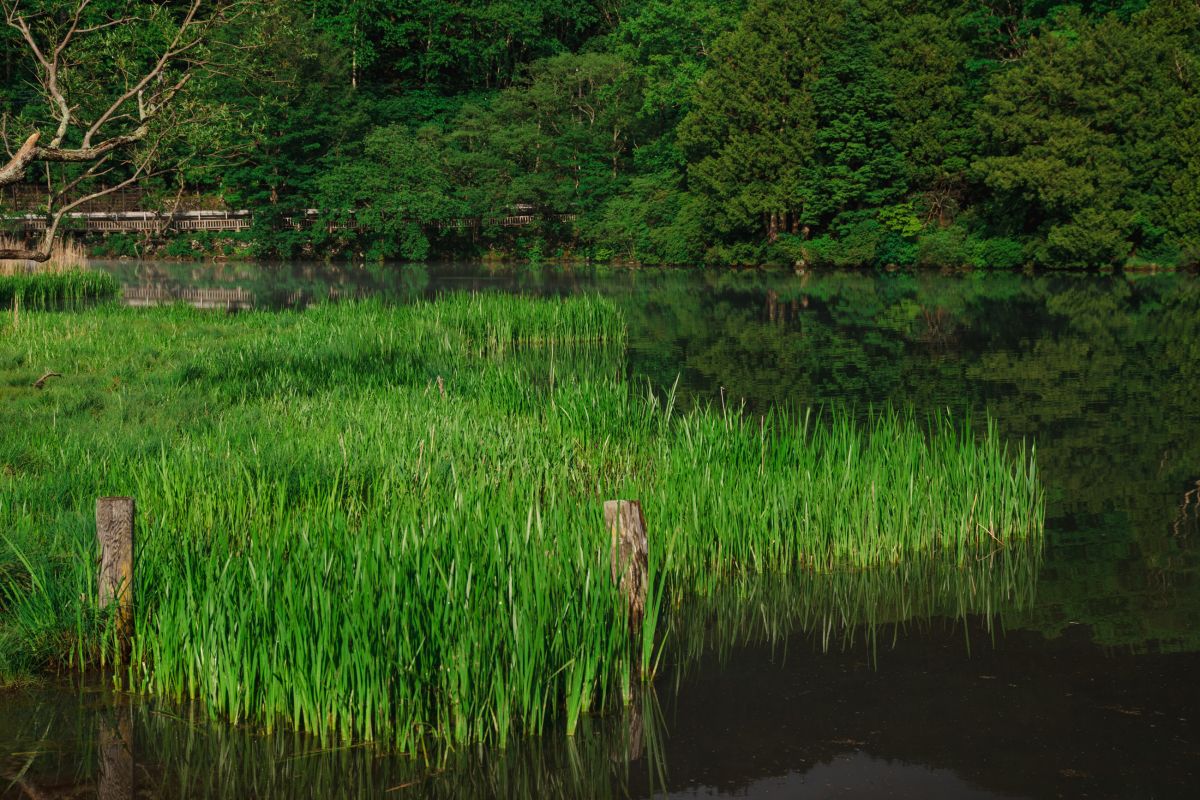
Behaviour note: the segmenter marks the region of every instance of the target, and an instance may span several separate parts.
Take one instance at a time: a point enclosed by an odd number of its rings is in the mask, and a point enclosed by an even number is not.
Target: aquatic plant
[[[571,733],[588,712],[630,698],[632,684],[655,675],[674,609],[742,582],[930,562],[956,569],[1041,536],[1044,502],[1032,450],[1004,443],[994,428],[882,409],[860,422],[846,409],[775,411],[754,417],[717,404],[678,414],[673,394],[657,395],[623,379],[624,323],[612,303],[597,297],[542,301],[499,295],[461,295],[398,309],[371,303],[324,306],[302,313],[214,316],[179,307],[142,312],[105,306],[77,314],[40,313],[0,343],[0,376],[14,386],[50,367],[66,375],[50,392],[14,391],[9,425],[0,434],[0,528],[7,531],[0,563],[0,631],[29,646],[27,659],[117,663],[120,679],[141,692],[199,699],[214,715],[350,738],[378,739],[405,751],[541,732],[556,719]],[[128,493],[139,502],[136,635],[128,659],[113,643],[105,618],[77,597],[94,597],[89,519],[95,496]],[[635,629],[609,576],[609,542],[600,503],[614,497],[640,498],[652,533],[646,621]]]
[[[67,303],[116,297],[120,290],[120,283],[108,273],[80,270],[62,272],[53,271],[19,272],[6,275],[0,273],[0,306],[10,306],[18,297],[24,308],[48,308]]]

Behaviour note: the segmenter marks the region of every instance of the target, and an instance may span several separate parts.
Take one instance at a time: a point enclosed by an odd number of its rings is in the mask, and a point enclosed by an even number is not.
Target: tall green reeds
[[[20,642],[48,632],[70,662],[116,661],[123,680],[142,692],[199,699],[216,715],[326,734],[377,739],[406,751],[542,732],[553,722],[572,732],[585,714],[628,698],[631,682],[654,675],[674,608],[742,583],[926,562],[958,569],[1041,535],[1043,500],[1032,452],[1004,443],[990,424],[975,432],[946,418],[923,420],[887,409],[860,423],[842,409],[751,416],[713,406],[678,414],[673,401],[623,382],[624,323],[610,302],[594,298],[546,301],[489,295],[461,296],[399,309],[373,304],[322,307],[303,314],[212,316],[181,308],[141,311],[101,308],[79,314],[38,314],[0,345],[0,373],[13,385],[52,367],[66,376],[50,392],[18,391],[9,404],[16,424],[0,432],[0,551],[0,630]],[[133,494],[139,503],[137,635],[125,661],[86,599],[94,595],[87,517],[98,494]],[[611,582],[601,502],[616,497],[641,499],[650,530],[651,587],[645,623],[635,631]],[[34,606],[53,609],[47,618],[25,612]]]
[[[21,272],[8,275],[0,273],[0,305],[9,306],[17,297],[25,308],[52,308],[63,304],[98,299],[109,299],[116,296],[120,290],[119,282],[108,273],[89,271],[68,271],[64,272]]]

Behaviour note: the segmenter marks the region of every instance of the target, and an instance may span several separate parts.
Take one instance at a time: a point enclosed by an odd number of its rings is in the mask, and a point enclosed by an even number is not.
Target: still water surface
[[[630,325],[629,377],[662,389],[679,380],[685,403],[744,402],[749,412],[780,404],[907,404],[930,414],[947,408],[982,425],[990,414],[1010,441],[1033,440],[1048,493],[1046,549],[959,572],[924,570],[740,590],[709,608],[678,610],[673,625],[675,659],[655,688],[624,713],[589,720],[573,740],[554,734],[498,752],[471,749],[430,768],[365,747],[325,746],[303,735],[272,735],[210,721],[201,709],[132,699],[86,682],[0,695],[0,797],[788,797],[805,798],[1196,797],[1200,790],[1200,278],[1184,274],[1119,276],[830,272],[805,275],[722,272],[604,272],[552,269],[493,271],[478,266],[353,268],[122,264],[108,267],[145,296],[191,287],[242,288],[257,308],[297,307],[322,299],[377,295],[399,303],[448,291],[493,289],[540,294],[603,292],[622,305]]]

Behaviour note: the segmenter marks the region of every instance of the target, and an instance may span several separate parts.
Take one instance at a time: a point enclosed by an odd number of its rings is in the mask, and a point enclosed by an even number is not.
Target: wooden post
[[[631,616],[636,624],[640,622],[644,612],[648,581],[647,536],[644,518],[639,501],[623,500],[611,500],[604,503],[605,522],[611,532],[611,551],[610,556],[612,581],[620,586],[628,601]]]
[[[133,563],[135,504],[132,497],[101,497],[96,501],[96,518],[97,536],[100,546],[100,560],[98,580],[98,603],[101,610],[114,601],[118,603],[118,631],[122,640],[128,641],[133,631]]]

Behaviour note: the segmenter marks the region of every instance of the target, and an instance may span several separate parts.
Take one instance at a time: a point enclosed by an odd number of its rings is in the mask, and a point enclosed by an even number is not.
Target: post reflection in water
[[[135,743],[131,699],[121,697],[113,706],[101,710],[98,716],[99,769],[98,792],[99,800],[125,800],[134,796],[135,782],[135,765],[134,761]]]

